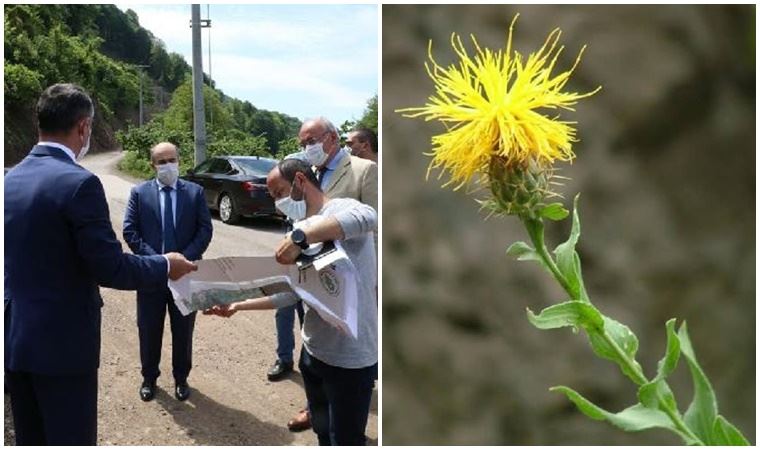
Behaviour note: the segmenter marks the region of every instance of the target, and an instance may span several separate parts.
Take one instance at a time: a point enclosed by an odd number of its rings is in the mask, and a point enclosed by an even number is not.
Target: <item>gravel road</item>
[[[229,319],[198,315],[194,334],[193,369],[188,380],[192,390],[191,398],[184,403],[174,400],[171,372],[171,339],[168,318],[165,327],[161,371],[156,399],[146,403],[139,399],[138,391],[141,380],[136,316],[135,293],[101,288],[103,300],[101,367],[99,373],[99,445],[316,445],[316,437],[311,430],[292,434],[285,425],[292,415],[305,405],[301,374],[295,373],[288,379],[274,383],[266,381],[266,371],[275,358],[275,350],[274,311],[240,313]],[[285,230],[277,221],[245,220],[241,225],[229,226],[213,217],[214,235],[210,246],[204,256],[208,258],[233,255],[250,256],[271,253]],[[137,182],[118,172],[115,166],[121,156],[118,151],[87,156],[83,161],[84,166],[98,175],[103,182],[115,231],[120,238],[124,211],[130,189]],[[377,444],[377,392],[374,392],[367,434],[372,444]],[[5,445],[14,444],[8,395],[5,399]],[[297,332],[297,349],[300,349],[300,337]]]

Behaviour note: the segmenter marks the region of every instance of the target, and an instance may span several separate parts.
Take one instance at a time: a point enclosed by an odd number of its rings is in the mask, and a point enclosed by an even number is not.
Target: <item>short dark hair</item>
[[[316,175],[308,163],[298,158],[288,158],[278,162],[278,168],[284,179],[292,184],[297,173],[303,173],[306,177],[308,181],[321,191],[320,184],[316,177]]]
[[[76,84],[55,84],[44,90],[39,99],[36,106],[38,125],[40,132],[55,134],[65,133],[69,131],[83,118],[92,116],[94,112],[93,102],[83,88]]]
[[[351,130],[356,133],[356,138],[361,142],[369,142],[371,150],[376,154],[378,153],[378,142],[377,135],[371,129],[365,128],[358,128],[358,129]]]

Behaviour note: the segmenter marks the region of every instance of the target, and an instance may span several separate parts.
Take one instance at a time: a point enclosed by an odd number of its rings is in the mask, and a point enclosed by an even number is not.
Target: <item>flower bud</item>
[[[488,206],[497,214],[512,215],[534,219],[538,218],[541,210],[546,204],[545,199],[558,195],[550,191],[550,181],[554,170],[550,167],[543,167],[532,160],[525,163],[509,163],[502,157],[496,156],[491,159],[489,166],[487,182],[493,197]]]

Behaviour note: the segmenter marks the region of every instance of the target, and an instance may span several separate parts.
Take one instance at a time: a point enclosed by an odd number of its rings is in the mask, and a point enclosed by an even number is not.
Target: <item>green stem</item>
[[[628,369],[636,378],[635,382],[640,386],[648,383],[649,381],[644,374],[639,364],[625,353],[610,335],[604,326],[601,331],[601,336],[605,341],[613,350]]]
[[[524,224],[527,230],[536,251],[545,265],[550,271],[565,291],[567,292],[571,299],[576,299],[578,293],[573,291],[566,279],[559,270],[555,262],[549,253],[544,240],[544,229],[542,219],[536,219],[522,218]]]
[[[543,223],[541,219],[533,219],[522,217],[523,222],[538,255],[557,281],[573,300],[578,299],[579,293],[574,291],[560,271],[545,245]],[[644,374],[639,364],[624,352],[603,326],[600,334],[604,340],[613,350],[634,377],[637,384],[641,386],[650,382]],[[706,444],[694,434],[684,422],[678,410],[669,406],[662,396],[658,394],[658,408],[667,414],[678,430],[699,445]]]
[[[659,409],[667,414],[677,429],[694,441],[698,445],[704,446],[706,444],[691,431],[685,423],[682,418],[679,411],[673,408],[669,407],[662,397],[658,395],[658,403]]]

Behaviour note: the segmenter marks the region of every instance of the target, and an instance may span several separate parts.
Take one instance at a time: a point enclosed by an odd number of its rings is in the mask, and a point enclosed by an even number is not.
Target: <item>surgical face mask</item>
[[[89,149],[91,140],[92,129],[90,127],[90,131],[89,133],[86,141],[84,145],[80,150],[76,158],[78,161],[82,159],[87,153]]]
[[[304,150],[306,159],[308,163],[314,166],[319,167],[323,165],[329,156],[324,151],[322,142],[318,142],[318,143],[307,145]]]
[[[157,166],[157,178],[163,185],[170,186],[174,184],[178,178],[179,172],[178,163],[165,163]]]
[[[292,198],[293,186],[289,195],[278,200],[275,203],[276,208],[288,217],[294,222],[302,220],[306,217],[306,206],[305,197],[300,200],[295,200]]]

